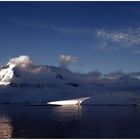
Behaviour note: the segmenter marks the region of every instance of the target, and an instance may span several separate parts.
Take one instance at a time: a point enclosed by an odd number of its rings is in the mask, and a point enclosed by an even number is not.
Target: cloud
[[[84,27],[70,27],[62,25],[58,25],[55,23],[56,24],[52,23],[54,24],[50,23],[52,24],[42,21],[31,20],[17,19],[9,19],[12,23],[22,26],[30,28],[35,28],[48,30],[49,29],[57,32],[77,34],[90,33],[92,33],[92,30],[90,28]]]
[[[78,57],[73,56],[69,55],[61,54],[59,57],[59,64],[61,68],[65,68],[65,69],[69,68],[69,65],[73,64],[71,63],[76,63],[78,61]]]
[[[105,78],[110,79],[118,79],[125,75],[125,73],[123,71],[119,70],[117,71],[111,72],[105,75]]]
[[[108,30],[98,30],[96,31],[96,35],[99,40],[103,42],[106,42],[106,47],[105,45],[102,47],[98,49],[106,49],[108,43],[109,44],[110,42],[115,43],[117,43],[119,47],[134,49],[136,48],[137,49],[140,44],[140,28],[130,28],[126,29],[109,31],[110,30],[106,31]]]
[[[96,70],[92,71],[81,75],[82,77],[84,82],[87,83],[91,83],[97,81],[101,79],[103,75],[100,71]]]
[[[140,50],[136,50],[131,53],[135,54],[140,54]]]
[[[31,20],[17,19],[11,19],[9,20],[18,25],[27,27],[32,28],[47,29],[56,30],[54,31],[63,32],[73,32],[75,31],[71,28],[60,26],[58,26],[52,25],[48,23],[42,22]]]
[[[11,66],[9,65],[15,65],[23,68],[26,67],[30,66],[32,63],[32,61],[29,56],[25,55],[24,55],[10,59],[7,65]]]

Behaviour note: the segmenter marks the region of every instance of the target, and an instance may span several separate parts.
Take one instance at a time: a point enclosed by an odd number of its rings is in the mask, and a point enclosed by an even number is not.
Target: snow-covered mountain
[[[90,73],[74,73],[69,70],[64,68],[44,65],[34,65],[31,60],[28,56],[21,56],[16,58],[12,58],[5,66],[1,66],[0,71],[0,103],[45,103],[53,101],[57,101],[74,99],[78,99],[87,97],[91,97],[85,99],[88,99],[82,103],[93,104],[107,104],[118,103],[116,104],[122,103],[122,99],[125,99],[125,105],[129,99],[129,104],[133,102],[129,98],[128,94],[122,93],[122,91],[131,93],[131,97],[134,90],[140,90],[140,73],[128,73],[128,74],[120,72],[116,72],[104,75],[97,71],[94,71]],[[138,94],[134,93],[133,96],[139,96]],[[116,93],[121,91],[121,93]],[[111,94],[111,99],[110,97]]]
[[[70,84],[74,86],[74,83],[71,83],[76,80],[76,77],[69,70],[56,67],[44,65],[38,65],[38,66],[31,64],[33,65],[26,65],[22,66],[14,63],[9,63],[5,66],[2,66],[0,69],[0,85],[11,86],[16,87],[20,86],[22,87],[31,86],[35,85],[39,87],[40,86],[48,86],[52,84],[58,85],[63,84]],[[25,58],[26,60],[26,55]],[[24,63],[24,58],[23,61]]]
[[[0,71],[0,86],[2,85],[6,85],[16,87],[21,86],[25,87],[31,85],[45,86],[54,85],[61,85],[63,86],[64,84],[73,86],[84,85],[82,86],[88,85],[97,86],[106,85],[104,86],[115,84],[122,84],[124,83],[126,85],[130,83],[130,84],[137,83],[139,84],[140,80],[140,73],[128,73],[128,74],[121,72],[117,72],[111,73],[104,75],[97,71],[95,71],[88,73],[75,73],[70,71],[70,70],[58,67],[43,65],[34,65],[28,56],[19,56],[21,57],[14,58],[9,61],[5,66],[1,66]]]

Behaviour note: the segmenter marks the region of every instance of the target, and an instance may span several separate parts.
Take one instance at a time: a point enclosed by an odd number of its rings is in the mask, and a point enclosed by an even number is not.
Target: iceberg
[[[46,104],[53,105],[79,105],[85,100],[89,99],[91,97],[84,97],[86,98],[81,98],[68,100],[57,101],[49,102]]]

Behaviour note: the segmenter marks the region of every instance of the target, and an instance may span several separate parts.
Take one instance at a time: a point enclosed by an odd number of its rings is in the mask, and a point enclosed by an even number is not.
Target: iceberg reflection
[[[69,105],[67,106],[60,106],[54,107],[53,112],[53,116],[55,120],[60,121],[64,121],[75,120],[79,120],[81,115],[81,106],[77,106]]]

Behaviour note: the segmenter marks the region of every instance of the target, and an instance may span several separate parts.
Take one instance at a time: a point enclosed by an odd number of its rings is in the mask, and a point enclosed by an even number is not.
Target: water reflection
[[[28,106],[13,105],[9,106],[0,106],[0,138],[66,138],[69,134],[71,137],[77,132],[75,131],[79,131],[79,121],[81,117],[81,107],[75,106]]]
[[[8,105],[6,106],[0,106],[0,138],[140,138],[140,106],[30,106]]]
[[[81,106],[69,105],[67,106],[58,106],[53,109],[53,114],[54,120],[61,121],[77,120],[80,120],[81,114]]]
[[[0,116],[0,138],[4,139],[7,138],[12,138],[12,128],[9,118],[8,118],[5,116]]]

